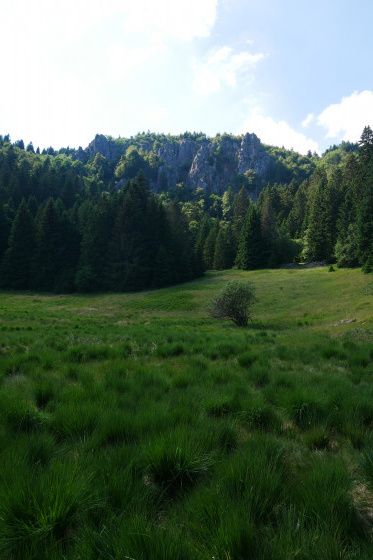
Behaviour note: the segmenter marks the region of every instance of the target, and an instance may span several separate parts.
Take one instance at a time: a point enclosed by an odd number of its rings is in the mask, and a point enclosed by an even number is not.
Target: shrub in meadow
[[[251,320],[252,310],[252,306],[256,300],[255,293],[255,287],[251,281],[243,282],[236,280],[228,283],[214,299],[210,311],[211,317],[232,321],[238,326],[243,327],[247,326],[249,320]]]

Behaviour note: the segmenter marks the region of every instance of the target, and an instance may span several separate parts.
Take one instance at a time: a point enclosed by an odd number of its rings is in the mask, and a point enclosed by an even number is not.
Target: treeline
[[[0,284],[2,288],[56,291],[126,291],[165,286],[199,277],[205,270],[237,267],[245,270],[278,266],[284,263],[304,261],[323,261],[349,267],[362,266],[369,272],[373,265],[373,131],[366,126],[358,145],[346,142],[332,147],[320,158],[316,154],[303,157],[280,148],[271,148],[275,161],[273,177],[261,191],[257,202],[252,201],[248,195],[255,173],[236,179],[221,196],[198,189],[192,192],[183,182],[158,195],[150,191],[149,182],[159,162],[152,153],[140,153],[133,145],[116,161],[108,161],[99,153],[85,164],[73,159],[70,148],[39,154],[19,140],[12,145],[9,137],[0,137]]]
[[[140,173],[136,178],[127,182],[124,188],[117,192],[101,194],[96,202],[90,196],[81,204],[76,203],[68,210],[62,200],[51,197],[39,204],[32,194],[28,199],[22,198],[10,227],[9,220],[9,208],[1,208],[0,221],[3,239],[8,241],[2,244],[1,287],[12,289],[32,289],[63,292],[76,290],[85,291],[127,291],[166,286],[175,283],[187,281],[204,273],[201,260],[193,249],[192,239],[178,203],[164,205],[149,189],[147,179]]]

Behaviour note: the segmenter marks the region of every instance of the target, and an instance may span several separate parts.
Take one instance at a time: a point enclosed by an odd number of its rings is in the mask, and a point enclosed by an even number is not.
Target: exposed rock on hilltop
[[[262,147],[257,135],[248,133],[242,137],[236,137],[228,135],[218,136],[213,139],[203,138],[162,136],[160,141],[153,142],[145,138],[140,141],[136,139],[127,140],[123,139],[116,141],[107,139],[104,135],[97,135],[84,151],[80,148],[74,158],[84,162],[99,153],[109,161],[118,161],[120,157],[124,155],[129,147],[135,145],[144,158],[151,153],[157,157],[157,167],[150,178],[151,188],[158,193],[173,188],[182,181],[191,189],[202,188],[205,192],[220,194],[226,190],[228,186],[249,172],[252,178],[258,177],[265,180],[271,165],[272,159]],[[251,183],[251,197],[256,198],[258,191],[258,185],[254,179]],[[121,177],[122,185],[126,177]],[[250,191],[250,181],[246,182]]]
[[[261,146],[259,140],[255,134],[246,134],[240,142],[229,137],[223,138],[219,144],[215,145],[210,142],[201,146],[194,159],[187,178],[187,185],[193,188],[201,187],[206,191],[219,194],[223,192],[236,176],[242,175],[251,170],[261,177],[265,177],[268,171],[271,162],[271,158],[264,150]],[[254,196],[258,193],[252,192],[251,194]]]
[[[103,156],[109,161],[117,159],[121,154],[121,152],[114,140],[108,140],[103,134],[97,134],[95,138],[88,146],[87,151],[88,149],[89,158],[93,158],[98,152]]]
[[[96,134],[95,138],[90,143],[84,151],[80,145],[76,153],[72,157],[73,160],[78,160],[85,164],[89,159],[93,159],[97,152],[107,159],[107,161],[112,161],[118,159],[123,152],[118,146],[114,140],[109,140],[102,134]]]

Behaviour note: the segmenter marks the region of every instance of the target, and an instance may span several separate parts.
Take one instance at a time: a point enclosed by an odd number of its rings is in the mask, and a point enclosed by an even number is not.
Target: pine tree
[[[242,187],[239,192],[235,197],[233,205],[233,233],[236,245],[238,246],[240,235],[241,230],[246,217],[250,202],[250,200],[247,194],[246,188]]]
[[[347,158],[343,172],[343,176],[341,184],[340,199],[340,205],[338,213],[337,226],[337,233],[339,242],[343,244],[348,234],[348,229],[350,225],[356,223],[357,219],[357,211],[361,198],[361,192],[362,176],[358,161],[356,157],[353,153],[350,153]]]
[[[358,206],[357,217],[357,245],[360,264],[364,265],[373,258],[373,131],[369,126],[364,128],[363,134],[359,143],[359,159],[361,163],[362,185],[362,195],[361,200]]]
[[[233,240],[231,228],[229,224],[221,224],[219,230],[216,240],[215,245],[213,263],[213,270],[223,270],[231,268],[233,265],[234,260],[233,247]]]
[[[236,266],[241,269],[246,270],[254,270],[266,266],[268,256],[266,243],[262,235],[261,226],[260,215],[253,203],[252,203],[249,208],[241,231],[240,238],[236,260]]]
[[[276,224],[276,220],[274,211],[271,199],[270,193],[267,193],[261,208],[261,221],[262,233],[265,238],[269,240],[275,239],[278,235]]]
[[[34,222],[31,214],[24,199],[19,206],[12,226],[7,249],[2,263],[1,286],[13,289],[27,289],[31,287],[32,273],[32,266],[35,248],[35,237]]]
[[[294,197],[293,204],[292,208],[289,214],[286,225],[290,235],[293,238],[297,238],[301,237],[304,232],[303,230],[306,216],[307,198],[309,186],[309,181],[304,181],[298,188]]]
[[[214,256],[215,250],[215,246],[219,231],[219,222],[216,220],[207,237],[204,245],[203,252],[203,256],[206,270],[210,270],[213,269]]]
[[[106,288],[105,269],[109,240],[111,236],[115,217],[112,201],[107,196],[102,196],[98,204],[94,207],[90,202],[85,208],[84,213],[82,239],[80,249],[80,258],[75,280],[76,285],[79,290],[86,291],[98,291]]]
[[[35,288],[44,290],[65,291],[70,291],[74,289],[74,280],[76,267],[79,256],[79,239],[78,234],[73,225],[69,220],[63,204],[61,200],[56,201],[49,199],[44,208],[39,209],[36,220],[36,250],[34,262],[34,269],[33,280]]]
[[[328,181],[326,172],[323,168],[319,168],[315,173],[313,179],[314,187],[308,223],[307,238],[308,253],[307,258],[311,261],[320,261],[325,260],[329,262],[333,260],[334,256],[334,248],[336,240],[336,225],[338,213],[338,199],[337,184],[335,180]]]
[[[365,171],[363,190],[363,196],[358,209],[357,226],[357,243],[358,255],[360,264],[364,265],[373,255],[373,162]]]
[[[359,143],[359,158],[361,163],[363,167],[367,167],[371,162],[373,158],[373,132],[370,126],[366,126],[363,130]]]
[[[153,286],[158,288],[159,287],[165,287],[173,283],[173,264],[170,253],[162,244],[156,253],[154,270],[153,277]]]
[[[11,225],[7,219],[4,211],[3,206],[0,205],[0,271],[1,269],[1,263],[4,255],[7,248],[8,240],[10,233],[10,229]]]
[[[222,211],[223,219],[227,221],[231,220],[233,216],[234,194],[233,188],[231,186],[223,193],[222,200]]]

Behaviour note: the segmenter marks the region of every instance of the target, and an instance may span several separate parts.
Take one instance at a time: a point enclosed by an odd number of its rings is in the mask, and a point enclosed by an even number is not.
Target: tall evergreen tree
[[[231,186],[223,193],[222,200],[222,211],[223,219],[227,221],[231,220],[233,216],[233,212],[234,198],[235,198],[233,189]]]
[[[235,241],[237,248],[240,237],[241,230],[245,220],[249,206],[250,202],[247,192],[246,188],[242,187],[234,199],[233,208],[233,233]]]
[[[203,252],[203,256],[206,270],[211,270],[213,267],[214,258],[215,250],[215,246],[219,231],[219,223],[216,219],[215,222],[208,235],[205,241]]]
[[[149,227],[147,211],[147,202],[150,194],[148,182],[143,175],[139,174],[136,179],[128,182],[125,188],[122,201],[118,210],[109,244],[108,257],[106,268],[108,284],[109,288],[117,291],[140,290],[151,284],[152,272],[152,263],[154,256],[151,252],[149,236]]]
[[[234,249],[234,245],[231,227],[230,228],[230,224],[224,224],[224,223],[220,225],[218,234],[216,239],[214,253],[213,264],[212,268],[215,270],[223,270],[231,268],[233,266],[235,254],[233,253]]]
[[[359,261],[363,265],[369,262],[373,259],[373,131],[368,125],[364,130],[359,145],[359,159],[361,163],[362,181],[362,196],[358,207],[357,224],[357,244]]]
[[[33,276],[34,286],[39,289],[45,290],[64,291],[70,291],[74,289],[74,281],[75,271],[79,255],[79,240],[77,232],[69,220],[63,205],[60,200],[56,202],[52,199],[49,199],[45,206],[38,214],[36,220],[36,250],[34,262],[34,272]]]
[[[300,238],[304,232],[306,214],[307,200],[309,185],[308,179],[302,183],[297,190],[293,201],[293,205],[288,217],[286,224],[289,233],[292,238]]]
[[[102,196],[98,204],[94,206],[90,202],[85,210],[84,224],[80,249],[80,258],[75,280],[76,285],[79,290],[86,291],[98,291],[106,288],[105,268],[109,241],[112,232],[114,219],[114,210],[112,202],[108,197]]]
[[[237,255],[236,258],[236,266],[241,269],[246,270],[253,270],[266,266],[268,256],[266,243],[262,235],[260,215],[254,204],[252,202],[249,208],[241,231]]]
[[[24,199],[19,206],[12,226],[7,249],[3,260],[1,274],[1,286],[14,289],[27,289],[31,287],[32,269],[35,247],[35,237],[34,222],[31,214]]]
[[[314,186],[313,195],[308,223],[308,227],[306,239],[307,243],[307,258],[311,261],[316,261],[325,260],[329,262],[334,258],[334,248],[336,240],[336,225],[338,212],[336,183],[332,181],[328,182],[327,175],[325,169],[319,168],[315,173],[313,178]]]
[[[340,205],[338,213],[337,226],[337,230],[338,240],[343,244],[345,238],[349,235],[348,232],[349,225],[357,222],[357,214],[358,204],[360,203],[362,191],[361,187],[362,183],[362,176],[358,161],[354,153],[350,152],[348,156],[343,171],[343,176],[341,184],[340,197]]]
[[[197,275],[194,267],[196,264],[193,254],[192,245],[187,222],[181,210],[180,204],[178,200],[175,198],[167,208],[167,216],[169,221],[171,232],[172,246],[171,244],[174,266],[174,274],[175,282],[184,282],[189,280]]]

